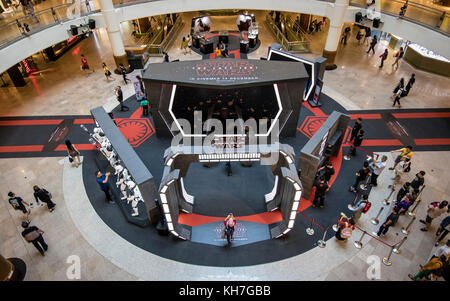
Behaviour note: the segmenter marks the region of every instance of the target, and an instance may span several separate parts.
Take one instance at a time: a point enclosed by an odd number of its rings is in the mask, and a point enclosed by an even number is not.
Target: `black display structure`
[[[289,61],[298,62],[302,63],[308,75],[308,77],[303,94],[303,100],[308,101],[312,107],[317,107],[321,106],[319,100],[322,88],[323,82],[323,77],[325,72],[326,62],[326,58],[320,57],[314,60],[307,59],[284,51],[281,49],[281,45],[277,44],[272,44],[268,49],[268,55],[267,60],[272,61]]]
[[[198,103],[203,102],[213,93],[241,92],[254,102],[265,101],[268,96],[258,94],[261,89],[271,89],[272,101],[276,105],[275,119],[279,122],[280,136],[295,136],[299,119],[303,90],[309,76],[301,62],[291,62],[232,59],[216,59],[212,60],[205,60],[150,64],[143,76],[145,87],[148,95],[156,133],[158,137],[171,137],[182,131],[177,123],[178,118],[172,111],[173,102],[184,97],[197,97]],[[182,88],[186,90],[190,88],[189,92],[179,93]]]

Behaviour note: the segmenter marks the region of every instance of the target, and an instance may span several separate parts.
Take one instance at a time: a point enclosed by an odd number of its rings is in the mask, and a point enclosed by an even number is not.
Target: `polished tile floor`
[[[26,261],[28,268],[26,280],[67,280],[66,272],[69,265],[66,261],[69,255],[79,255],[82,265],[82,280],[130,280],[143,279],[185,280],[185,275],[197,280],[358,280],[367,280],[367,256],[375,255],[382,259],[390,250],[373,239],[365,237],[363,249],[359,250],[353,247],[352,241],[359,239],[360,233],[356,232],[349,243],[343,244],[330,239],[325,249],[317,248],[293,258],[266,265],[242,268],[208,268],[163,261],[150,256],[148,264],[153,266],[147,271],[142,271],[139,266],[123,264],[134,260],[111,250],[110,246],[103,243],[112,233],[105,232],[105,237],[96,237],[95,228],[86,228],[73,212],[78,196],[83,196],[83,191],[69,191],[68,187],[80,187],[80,169],[71,169],[64,158],[30,158],[26,159],[0,159],[0,253],[6,257],[20,257]],[[101,62],[105,62],[112,68],[113,60],[105,30],[96,30],[94,35],[84,40],[55,62],[42,63],[42,57],[36,56],[41,72],[29,79],[26,88],[0,88],[0,116],[88,115],[91,108],[106,104],[112,107],[115,103],[113,90],[116,85],[124,86],[121,77],[115,75],[113,81],[107,82],[100,68]],[[379,71],[377,56],[367,56],[362,46],[355,45],[351,39],[347,46],[341,46],[336,60],[339,69],[326,73],[324,90],[347,108],[364,109],[387,109],[391,108],[390,92],[401,76],[408,77],[412,71],[417,75],[416,85],[404,103],[405,108],[449,108],[449,79],[415,70],[405,62],[401,62],[399,69],[393,73],[389,68],[389,60],[383,70]],[[27,201],[32,201],[32,187],[35,183],[51,191],[58,208],[51,214],[43,207],[33,208],[32,221],[46,232],[45,236],[50,248],[46,256],[42,258],[32,245],[27,244],[20,236],[21,216],[7,204],[7,192],[13,190]],[[422,225],[416,221],[400,255],[393,255],[391,268],[381,264],[381,280],[408,280],[407,274],[417,271],[418,265],[424,263],[433,250],[433,232],[424,233],[418,230]],[[418,207],[418,216],[423,219],[428,201],[450,199],[449,173],[441,163],[450,161],[450,152],[415,152],[413,173],[422,169],[427,171],[427,187],[423,196],[424,202]],[[381,185],[372,191],[370,197],[374,207],[373,214],[381,205],[381,200],[386,197],[387,187],[392,173],[387,170],[380,177]],[[187,24],[169,51],[171,59],[190,60],[201,59],[197,53],[183,55],[178,44],[182,35],[187,35],[189,28]],[[248,57],[257,58],[267,55],[267,46],[275,42],[273,36],[260,22],[262,47]],[[313,43],[312,53],[304,56],[313,57],[320,55],[325,39],[324,32],[312,35]],[[230,23],[235,28],[235,17],[214,17],[212,30],[227,29]],[[80,69],[80,56],[82,52],[96,72],[86,75]],[[391,231],[386,239],[393,242],[399,238],[395,235],[405,223],[406,218]],[[154,273],[163,269],[165,264],[171,267],[173,278],[169,279]],[[376,227],[371,224],[368,217],[362,217],[360,227],[372,232]],[[123,26],[123,36],[128,42],[132,42],[128,24]],[[125,86],[125,96],[133,94],[132,85]],[[86,215],[96,215],[94,211],[86,206]],[[183,17],[186,24],[190,23],[191,13]],[[126,252],[133,252],[133,247],[123,244]],[[382,42],[377,49],[378,56],[385,46]],[[152,58],[151,61],[160,62],[162,58]],[[258,21],[263,19],[262,14],[257,13]],[[311,269],[311,273],[302,273],[306,268]],[[136,250],[143,257],[148,255]],[[440,220],[434,222],[433,231],[436,225]]]

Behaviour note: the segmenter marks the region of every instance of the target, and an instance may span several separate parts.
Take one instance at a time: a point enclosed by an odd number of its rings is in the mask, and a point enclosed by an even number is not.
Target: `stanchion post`
[[[411,216],[415,216],[416,214],[416,212],[415,211],[419,204],[420,204],[421,200],[422,199],[418,199],[417,198],[416,203],[412,210],[410,211],[408,211],[408,215]]]
[[[377,215],[375,216],[377,217],[375,217],[370,220],[372,224],[377,225],[379,224],[379,220],[378,219],[380,215],[384,208],[385,207],[381,207]]]
[[[384,199],[383,204],[385,205],[389,205],[390,203],[390,199],[392,195],[395,190],[395,189],[394,185],[391,189],[391,190],[387,198]]]
[[[400,254],[401,252],[400,248],[405,241],[406,241],[407,237],[405,236],[400,242],[393,247],[393,252],[397,254]]]
[[[309,226],[306,230],[306,233],[311,236],[314,235],[314,229],[312,228],[313,224],[313,221],[311,221],[311,223],[310,228]]]
[[[409,233],[409,229],[416,218],[414,215],[413,217],[406,227],[402,227],[401,229],[402,233],[408,235]]]
[[[384,257],[382,261],[384,265],[385,264],[386,266],[390,266],[392,265],[392,261],[391,263],[390,258],[392,254],[394,247],[391,247],[388,257]]]
[[[358,197],[358,193],[356,193],[354,198],[352,202],[349,204],[348,203],[348,208],[349,210],[353,210],[354,209],[355,201],[356,201]]]
[[[361,242],[366,233],[366,231],[363,231],[363,233],[359,240],[354,242],[354,246],[359,249],[361,249],[363,245],[362,244]]]
[[[318,246],[321,248],[327,247],[326,246],[325,238],[328,230],[329,229],[325,230],[323,235],[322,239],[318,241]]]

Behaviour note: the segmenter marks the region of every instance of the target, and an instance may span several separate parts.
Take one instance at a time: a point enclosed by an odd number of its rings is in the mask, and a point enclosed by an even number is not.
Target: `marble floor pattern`
[[[81,178],[81,168],[69,168],[65,158],[0,159],[0,224],[0,253],[6,257],[20,257],[27,263],[28,269],[26,280],[67,280],[66,271],[69,265],[66,261],[69,255],[79,255],[82,266],[81,280],[301,280],[367,280],[366,273],[368,266],[366,260],[369,255],[384,257],[390,252],[387,247],[367,236],[363,240],[364,247],[360,250],[354,248],[352,242],[360,238],[361,232],[355,231],[349,243],[341,243],[331,238],[324,249],[318,247],[298,256],[270,264],[239,268],[221,268],[201,267],[179,263],[158,257],[126,243],[112,231],[104,228],[94,210],[87,206]],[[115,75],[114,81],[107,82],[100,68],[102,60],[112,67],[114,63],[105,30],[97,30],[94,36],[81,42],[57,61],[43,64],[41,75],[35,75],[24,88],[1,88],[0,97],[0,116],[87,115],[90,109],[102,105],[109,108],[116,106],[113,90],[116,85],[123,85],[125,97],[134,93],[131,84],[124,86],[121,77]],[[378,70],[376,56],[367,56],[351,39],[347,46],[340,46],[336,61],[338,69],[326,73],[324,91],[348,109],[390,109],[390,92],[400,76],[408,77],[411,72],[415,72],[418,78],[410,96],[405,100],[404,108],[449,107],[449,79],[414,70],[405,62],[401,62],[399,69],[393,74],[389,73],[387,61],[384,70]],[[33,208],[32,223],[43,229],[50,249],[45,257],[41,257],[34,247],[26,243],[21,237],[21,216],[8,205],[6,195],[11,189],[28,201],[32,200],[32,186],[38,184],[52,192],[57,208],[52,214],[43,207]],[[406,179],[410,179],[421,168],[427,172],[426,185],[418,211],[417,217],[423,219],[428,202],[449,199],[450,191],[449,172],[442,163],[450,161],[450,152],[415,152],[413,169]],[[412,231],[402,248],[402,254],[392,254],[392,267],[386,267],[381,262],[381,280],[408,280],[407,274],[417,271],[418,265],[424,263],[433,251],[433,231],[424,233],[418,230],[422,225],[416,221],[412,226]],[[380,186],[372,190],[370,197],[373,207],[369,215],[360,218],[360,227],[370,232],[377,228],[368,221],[379,209],[387,193],[387,188],[392,172],[386,169],[380,177]],[[183,15],[185,25],[169,51],[171,59],[190,60],[200,59],[199,54],[182,55],[178,41],[189,32],[188,22],[194,13]],[[261,47],[248,57],[257,59],[267,56],[267,46],[275,42],[270,32],[261,24]],[[314,46],[311,53],[304,56],[313,57],[320,55],[325,41],[325,33],[319,33],[312,36]],[[391,230],[385,238],[388,243],[398,242],[403,234],[395,235],[409,219],[402,216],[396,227]],[[81,52],[85,54],[90,64],[97,71],[88,75],[81,73],[79,65]],[[214,20],[214,30],[226,28],[229,21],[225,16]],[[137,257],[122,254],[134,254],[148,260],[145,270],[136,264]],[[110,239],[121,246],[120,250],[114,250],[109,243]],[[90,219],[98,223],[98,229],[85,223]],[[122,32],[130,38],[130,31],[123,25]],[[380,43],[376,53],[381,53],[386,44]],[[442,218],[432,221],[434,231]],[[161,57],[151,58],[151,62],[162,62]],[[389,210],[385,210],[379,220],[384,220]],[[68,187],[75,187],[75,191],[68,192]],[[263,16],[258,12],[257,19],[262,20]],[[159,273],[164,267],[169,273]],[[305,269],[312,272],[303,273]]]

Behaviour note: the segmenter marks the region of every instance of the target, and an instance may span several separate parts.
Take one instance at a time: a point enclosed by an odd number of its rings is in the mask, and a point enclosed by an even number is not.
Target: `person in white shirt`
[[[445,200],[441,202],[435,202],[431,203],[428,207],[426,219],[424,220],[420,220],[421,223],[425,224],[425,227],[420,229],[420,230],[424,232],[428,231],[429,228],[431,224],[432,220],[438,217],[442,214],[446,212],[450,212],[450,208],[448,202]]]
[[[444,255],[446,256],[447,260],[450,258],[450,240],[448,240],[446,244],[436,249],[434,254],[433,257],[438,257],[438,258]]]
[[[377,186],[377,179],[386,166],[387,156],[385,155],[383,155],[381,159],[378,159],[372,158],[372,162],[371,162],[370,166],[372,169],[372,174],[370,182],[371,187],[372,186]]]

